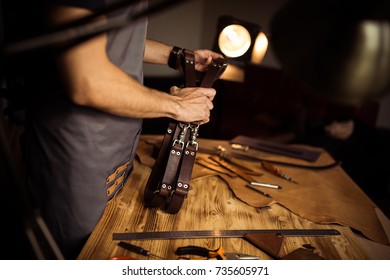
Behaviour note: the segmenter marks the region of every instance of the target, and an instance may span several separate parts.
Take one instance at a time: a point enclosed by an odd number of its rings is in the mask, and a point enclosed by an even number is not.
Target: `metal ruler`
[[[150,232],[145,232],[113,233],[113,240],[130,240],[163,239],[184,239],[207,238],[240,238],[245,237],[246,234],[251,233],[275,233],[275,235],[286,236],[333,236],[342,234],[338,231],[333,229],[283,229],[279,230],[271,229],[256,229],[252,230],[209,230],[187,231],[172,231]]]

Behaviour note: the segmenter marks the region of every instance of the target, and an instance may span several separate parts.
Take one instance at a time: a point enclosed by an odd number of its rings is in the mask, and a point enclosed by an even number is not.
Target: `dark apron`
[[[60,90],[55,78],[51,79],[45,75],[44,79],[46,89],[38,92],[33,96],[28,112],[27,118],[28,122],[25,135],[28,182],[29,189],[36,204],[55,239],[66,258],[75,258],[86,240],[101,217],[107,202],[120,189],[133,168],[133,161],[143,120],[119,117],[93,109],[76,105],[70,102],[64,93]],[[124,28],[108,33],[107,52],[112,62],[117,65],[134,78],[142,83],[142,63],[146,30],[146,20],[141,20]]]

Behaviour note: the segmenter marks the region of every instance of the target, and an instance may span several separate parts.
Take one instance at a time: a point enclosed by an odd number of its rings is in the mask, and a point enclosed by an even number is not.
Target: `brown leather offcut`
[[[281,250],[284,244],[285,240],[285,236],[274,233],[247,233],[249,234],[245,234],[244,238],[255,246],[261,250],[265,252],[274,258],[280,258]]]
[[[199,123],[184,123],[171,120],[169,124],[158,153],[157,158],[147,182],[144,192],[144,202],[146,207],[162,207],[165,212],[174,214],[179,211],[190,189],[190,181],[198,147],[196,140],[198,133]],[[195,70],[195,57],[193,52],[188,50],[183,50],[180,60],[182,69],[184,74],[184,87],[212,87],[213,83],[223,72],[227,66],[226,60],[222,58],[213,61],[206,72],[202,73]]]
[[[106,193],[107,197],[111,197],[121,186],[127,174],[127,170],[130,164],[131,163],[127,162],[126,163],[116,168],[116,170],[106,178],[106,186],[107,188]]]

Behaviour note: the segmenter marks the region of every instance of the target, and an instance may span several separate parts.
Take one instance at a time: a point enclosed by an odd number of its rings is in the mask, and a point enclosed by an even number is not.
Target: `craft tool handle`
[[[277,175],[281,175],[282,173],[282,172],[271,164],[265,161],[261,161],[263,162],[261,163],[263,167],[264,168],[269,171]]]
[[[148,256],[150,255],[150,251],[144,249],[144,248],[128,243],[120,241],[118,245],[119,246],[123,248],[133,252],[141,255]]]
[[[273,197],[271,195],[267,193],[257,189],[249,185],[245,185],[246,187],[251,189],[261,194],[266,197],[271,198]]]

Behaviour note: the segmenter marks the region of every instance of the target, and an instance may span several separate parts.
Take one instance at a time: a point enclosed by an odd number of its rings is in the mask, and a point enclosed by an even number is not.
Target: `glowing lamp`
[[[213,50],[222,54],[229,59],[229,63],[241,65],[248,63],[260,64],[262,62],[268,46],[268,40],[265,34],[261,32],[261,28],[258,24],[236,19],[230,16],[223,16],[218,19],[217,34],[214,45]]]

